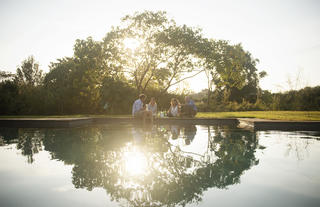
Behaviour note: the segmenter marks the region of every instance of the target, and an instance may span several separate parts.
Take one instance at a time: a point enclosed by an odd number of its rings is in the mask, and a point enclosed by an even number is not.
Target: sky
[[[84,39],[90,36],[99,41],[109,32],[112,26],[120,25],[122,17],[147,10],[156,11],[166,11],[169,18],[173,19],[180,25],[184,24],[188,26],[202,28],[204,35],[209,38],[228,40],[233,44],[241,43],[244,49],[249,52],[260,61],[257,67],[259,71],[265,70],[268,75],[260,81],[261,88],[275,92],[301,88],[303,87],[320,85],[320,70],[318,62],[320,55],[320,0],[226,0],[222,1],[216,0],[163,0],[159,1],[145,0],[87,0],[0,0],[0,70],[14,72],[24,59],[32,54],[45,72],[49,72],[48,65],[57,59],[67,56],[72,56],[75,39]],[[205,75],[201,75],[188,82],[191,89],[197,92],[206,87]]]

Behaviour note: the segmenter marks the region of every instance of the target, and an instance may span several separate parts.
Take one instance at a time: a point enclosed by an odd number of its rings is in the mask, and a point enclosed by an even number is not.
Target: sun
[[[143,175],[146,171],[148,167],[148,161],[146,157],[143,153],[135,151],[131,152],[127,152],[125,155],[125,170],[127,173],[128,174],[132,176]]]
[[[133,51],[137,49],[141,44],[141,41],[137,40],[139,39],[131,38],[125,38],[123,41],[123,43],[125,47],[126,48],[127,48]]]

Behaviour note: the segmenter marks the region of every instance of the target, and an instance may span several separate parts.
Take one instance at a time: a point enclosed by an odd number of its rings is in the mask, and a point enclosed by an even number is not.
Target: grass
[[[243,112],[200,112],[195,116],[198,118],[257,118],[261,119],[280,120],[301,121],[319,121],[320,119],[320,111],[245,111]]]
[[[247,111],[243,112],[199,112],[196,116],[196,118],[257,118],[262,119],[279,120],[302,121],[320,121],[320,111]],[[37,116],[24,116],[20,115],[12,116],[0,116],[0,118],[70,118],[93,117],[120,117],[127,118],[132,116],[128,114],[129,115],[57,115],[43,116],[45,115]]]

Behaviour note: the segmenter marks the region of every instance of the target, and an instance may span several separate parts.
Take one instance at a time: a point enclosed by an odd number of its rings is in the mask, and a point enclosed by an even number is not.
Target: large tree
[[[98,106],[100,97],[99,92],[99,88],[100,88],[104,77],[111,75],[106,65],[106,58],[102,51],[102,47],[101,42],[95,41],[90,37],[85,40],[76,40],[74,47],[74,53],[73,57],[67,57],[59,59],[55,63],[51,63],[49,72],[45,78],[45,85],[52,95],[54,100],[58,102],[59,109],[60,113],[71,112],[71,113],[82,112],[94,112]]]
[[[256,67],[259,60],[253,58],[249,52],[244,50],[240,44],[232,45],[227,41],[221,41],[223,40],[215,41],[211,40],[211,52],[207,52],[205,55],[206,59],[206,73],[216,88],[224,93],[224,101],[235,101],[240,102],[244,99],[253,102],[255,101],[259,92],[259,79],[264,77],[267,74],[263,71],[259,73]]]
[[[120,70],[130,81],[139,92],[143,92],[149,88],[156,88],[164,94],[172,86],[200,72],[196,70],[200,61],[197,56],[195,48],[199,46],[202,39],[201,30],[195,29],[185,26],[178,26],[172,19],[168,19],[165,12],[153,12],[147,11],[142,13],[136,13],[131,16],[127,16],[122,19],[122,25],[114,28],[108,33],[104,39],[104,46],[107,54],[113,53],[111,61],[113,66]]]

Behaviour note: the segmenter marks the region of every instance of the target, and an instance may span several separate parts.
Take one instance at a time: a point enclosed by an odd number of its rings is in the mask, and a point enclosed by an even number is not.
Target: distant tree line
[[[272,93],[267,90],[263,90],[259,92],[257,98],[247,99],[243,98],[242,100],[238,99],[239,100],[227,101],[223,100],[223,94],[217,90],[213,90],[211,97],[211,103],[209,106],[206,104],[207,100],[203,93],[203,92],[195,95],[199,101],[199,106],[202,111],[214,111],[218,112],[225,111],[254,111],[275,110],[306,111],[316,111],[320,110],[320,86],[314,87],[306,87],[302,89],[298,90],[292,90],[284,92]]]
[[[317,87],[306,87],[302,89],[298,90],[293,90],[283,93],[278,93],[274,94],[272,103],[270,108],[274,109],[275,110],[320,110],[320,86],[315,86]]]
[[[121,26],[113,27],[101,41],[96,41],[89,37],[83,40],[76,40],[74,47],[74,54],[70,57],[64,57],[53,62],[49,66],[49,72],[44,74],[33,56],[28,57],[17,69],[15,74],[0,70],[0,114],[17,114],[21,115],[42,114],[92,114],[97,113],[120,114],[130,114],[132,103],[140,93],[145,93],[149,98],[153,96],[157,99],[159,110],[169,108],[170,98],[175,97],[182,101],[185,93],[169,93],[170,89],[187,79],[202,73],[206,73],[208,86],[204,98],[199,99],[199,110],[212,111],[254,109],[304,110],[319,109],[316,89],[306,90],[305,95],[301,95],[300,102],[293,102],[295,95],[274,94],[261,90],[258,81],[266,75],[266,71],[258,72],[256,65],[259,61],[253,58],[250,53],[244,50],[240,44],[233,45],[226,41],[205,38],[200,29],[177,25],[174,20],[167,18],[166,12],[151,12],[147,11],[123,17]],[[300,107],[299,103],[306,101],[303,96],[309,96],[308,93],[312,93],[307,104]],[[287,100],[291,104],[284,104]]]

